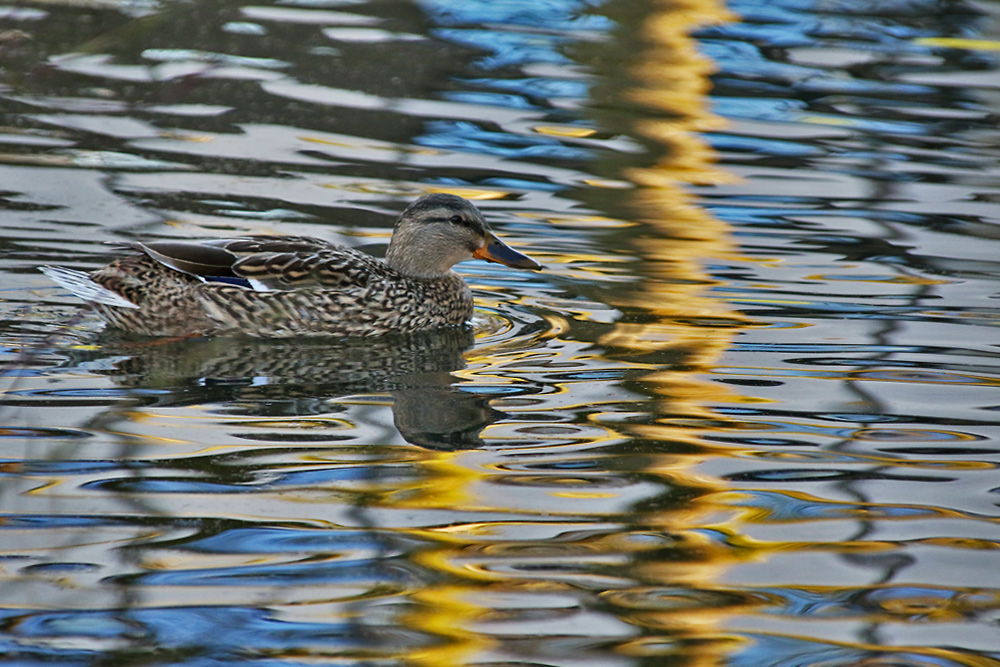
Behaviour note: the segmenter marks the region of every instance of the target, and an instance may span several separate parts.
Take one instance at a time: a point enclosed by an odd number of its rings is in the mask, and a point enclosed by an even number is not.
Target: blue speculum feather
[[[251,288],[252,286],[248,279],[232,276],[200,276],[206,282],[215,282]]]

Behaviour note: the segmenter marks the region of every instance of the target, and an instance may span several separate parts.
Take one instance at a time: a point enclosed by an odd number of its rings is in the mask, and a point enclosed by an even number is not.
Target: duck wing
[[[370,279],[386,275],[387,267],[379,260],[363,252],[310,237],[279,237],[254,236],[219,240],[137,242],[130,245],[166,266],[206,281],[218,281],[243,284],[259,291],[323,287],[331,289],[366,285]]]

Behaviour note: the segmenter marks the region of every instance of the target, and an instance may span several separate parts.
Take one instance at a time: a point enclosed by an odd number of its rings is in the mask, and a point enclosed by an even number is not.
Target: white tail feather
[[[105,288],[92,280],[89,274],[67,268],[55,266],[42,266],[38,269],[55,282],[76,296],[86,301],[111,306],[136,309],[140,307],[113,291]]]

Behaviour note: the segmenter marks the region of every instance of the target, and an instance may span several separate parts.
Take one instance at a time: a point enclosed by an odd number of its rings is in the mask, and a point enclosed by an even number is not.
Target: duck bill
[[[474,258],[497,263],[513,268],[533,270],[537,271],[542,269],[541,265],[529,257],[508,246],[492,233],[488,233],[484,245],[473,252]]]

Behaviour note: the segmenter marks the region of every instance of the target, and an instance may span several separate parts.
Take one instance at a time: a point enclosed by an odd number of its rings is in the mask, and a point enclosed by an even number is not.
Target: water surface
[[[0,663],[15,665],[761,665],[990,665],[1000,660],[997,500],[1000,150],[998,146],[998,5],[994,2],[651,2],[563,0],[539,2],[285,0],[252,5],[231,2],[27,3],[0,7],[0,438]],[[539,275],[471,261],[458,267],[478,297],[472,328],[362,341],[145,340],[118,336],[35,270],[39,263],[94,270],[115,255],[106,242],[262,233],[310,234],[379,252],[399,211],[417,195],[438,190],[474,198],[503,238],[547,265]]]

